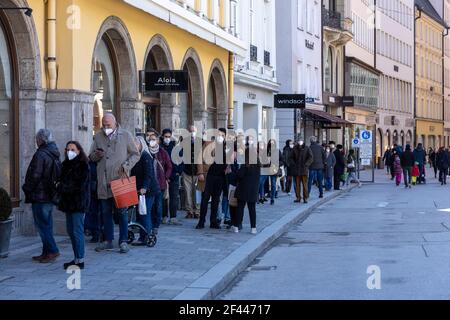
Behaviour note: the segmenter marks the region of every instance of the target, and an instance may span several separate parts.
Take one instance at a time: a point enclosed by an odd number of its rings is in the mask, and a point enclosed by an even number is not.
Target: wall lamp
[[[28,7],[0,7],[0,10],[25,10],[24,14],[31,18],[32,12],[33,14],[33,9]]]

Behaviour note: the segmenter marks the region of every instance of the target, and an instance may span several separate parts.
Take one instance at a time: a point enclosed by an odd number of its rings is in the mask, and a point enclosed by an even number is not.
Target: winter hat
[[[167,128],[168,129],[164,129],[162,132],[163,137],[165,134],[171,134],[172,136],[172,130]]]
[[[408,144],[407,143],[405,150],[407,151],[411,151],[411,146]]]

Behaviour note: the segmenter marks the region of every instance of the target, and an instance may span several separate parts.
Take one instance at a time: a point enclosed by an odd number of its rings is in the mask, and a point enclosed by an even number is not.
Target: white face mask
[[[224,141],[225,140],[223,136],[218,136],[217,138],[217,142],[220,144],[222,144]]]
[[[167,145],[169,145],[171,141],[171,139],[169,138],[164,138],[164,143]]]
[[[326,149],[326,152],[329,153],[330,153],[331,150],[330,149]]]
[[[291,145],[289,146],[292,150],[294,148],[294,144],[290,144]]]
[[[196,138],[197,134],[197,132],[191,132],[191,136],[192,138]]]
[[[115,131],[113,129],[107,128],[108,129],[104,129],[105,134],[108,136],[109,136]]]
[[[253,146],[254,145],[254,141],[253,140],[249,140],[251,141],[248,141],[249,146]]]
[[[153,140],[152,139],[149,143],[150,147],[155,147],[157,145],[157,141]]]
[[[300,141],[299,144],[301,146],[305,145],[304,144],[304,141]]]
[[[330,147],[331,149],[335,149],[335,145],[330,145]]]
[[[67,152],[67,156],[69,160],[70,161],[71,161],[77,157],[79,155],[75,152],[73,151],[69,151]]]

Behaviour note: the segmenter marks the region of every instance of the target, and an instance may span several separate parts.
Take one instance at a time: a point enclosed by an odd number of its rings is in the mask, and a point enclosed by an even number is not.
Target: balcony
[[[349,18],[343,19],[341,12],[329,10],[322,7],[322,18],[324,33],[325,40],[327,40],[331,43],[337,46],[345,45],[345,44],[353,39],[353,35],[352,30],[353,21]]]
[[[327,26],[336,29],[344,30],[344,26],[343,21],[341,17],[342,16],[340,12],[333,11],[323,8],[322,9],[322,16],[323,26]]]

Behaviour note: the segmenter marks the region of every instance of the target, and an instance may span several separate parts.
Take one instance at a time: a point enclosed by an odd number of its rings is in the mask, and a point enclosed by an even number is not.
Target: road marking
[[[387,202],[381,202],[376,206],[379,208],[384,208],[388,206],[390,204]]]

